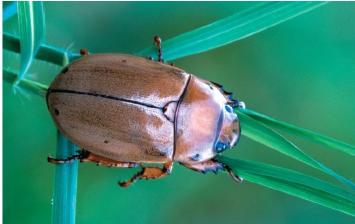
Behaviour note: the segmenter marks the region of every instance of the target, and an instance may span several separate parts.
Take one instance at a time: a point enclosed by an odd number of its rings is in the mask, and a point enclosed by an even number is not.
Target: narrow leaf
[[[40,46],[44,40],[45,34],[45,24],[43,4],[42,2],[22,1],[24,2],[17,2],[18,19],[19,27],[20,40],[21,56],[21,63],[19,75],[17,80],[14,85],[16,85],[20,82],[28,71],[31,64]]]
[[[311,10],[325,4],[325,2],[265,2],[267,3],[262,3],[248,9],[199,28],[172,38],[163,42],[163,58],[168,61],[203,52],[240,40],[260,32]],[[150,47],[140,52],[137,54],[144,56],[151,56],[156,59],[156,50],[154,47]]]
[[[294,125],[281,121],[275,119],[266,115],[257,112],[249,109],[241,109],[240,111],[245,114],[271,127],[277,129],[282,130],[289,134],[298,136],[316,143],[324,145],[344,152],[349,154],[353,156],[355,155],[355,146],[321,134],[315,132],[304,128],[298,127]]]
[[[36,59],[40,60],[57,65],[62,66],[67,65],[69,62],[74,60],[80,58],[80,54],[71,52],[66,49],[53,46],[46,44],[42,44],[39,48],[37,53],[35,56]],[[3,37],[3,48],[6,50],[11,51],[15,53],[20,53],[20,42],[18,37],[12,34],[11,34],[4,32]]]
[[[260,185],[304,199],[344,213],[355,217],[355,197],[354,193],[347,191],[329,183],[313,177],[291,170],[263,163],[237,159],[232,159],[222,156],[217,159],[223,162],[232,168],[233,172],[247,181],[255,183]]]
[[[36,95],[44,97],[47,91],[48,88],[49,87],[41,83],[31,80],[26,79],[22,79],[18,86],[25,90],[30,92]],[[17,77],[17,74],[11,71],[5,70],[4,68],[3,72],[3,76],[4,80],[10,83],[14,83]]]
[[[16,15],[17,11],[17,7],[16,2],[13,2],[11,3],[5,7],[4,11],[3,12],[3,22],[7,21],[9,19],[15,15]]]
[[[302,162],[312,167],[320,170],[327,174],[332,176],[344,184],[351,187],[353,189],[355,189],[355,184],[335,172],[321,163],[306,154],[301,150],[294,144],[275,131],[269,128],[261,123],[246,115],[238,111],[237,112],[241,122],[242,134],[255,141],[265,145],[282,153],[293,158]]]

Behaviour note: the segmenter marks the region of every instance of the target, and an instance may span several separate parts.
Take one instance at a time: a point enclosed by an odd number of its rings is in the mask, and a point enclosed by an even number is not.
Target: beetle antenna
[[[229,166],[225,164],[223,164],[225,169],[232,178],[234,180],[239,183],[241,183],[243,180],[243,178],[235,174]]]
[[[158,49],[158,60],[159,62],[163,62],[162,51],[162,39],[157,35],[155,36],[154,37],[154,42]]]

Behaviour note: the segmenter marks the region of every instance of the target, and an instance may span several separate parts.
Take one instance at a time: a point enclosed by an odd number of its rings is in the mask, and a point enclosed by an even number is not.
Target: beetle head
[[[235,108],[239,106],[238,100],[234,100],[232,97],[232,93],[225,91],[221,85],[216,83],[212,83],[220,90],[226,100],[223,106],[221,114],[218,121],[218,129],[215,143],[215,147],[216,153],[220,153],[226,150],[234,147],[237,143],[239,139],[240,135],[240,123],[237,115],[234,111]]]
[[[239,139],[240,131],[239,121],[233,107],[237,105],[236,101],[232,99],[231,94],[223,90],[221,86],[199,78],[192,76],[185,93],[184,97],[179,106],[179,113],[177,117],[176,144],[174,158],[175,161],[192,164],[208,160],[216,156],[216,154],[234,146]]]

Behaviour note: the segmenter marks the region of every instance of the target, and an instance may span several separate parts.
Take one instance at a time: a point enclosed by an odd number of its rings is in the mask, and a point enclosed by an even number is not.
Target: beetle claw
[[[158,50],[158,61],[163,63],[164,62],[162,52],[162,39],[157,35],[155,35],[154,38],[154,43],[156,46]]]
[[[239,183],[241,183],[243,180],[243,178],[235,174],[229,166],[225,165],[225,169],[232,178],[234,180]]]
[[[89,53],[87,49],[86,48],[82,48],[81,50],[80,48],[80,54],[81,56],[85,56],[89,55]]]

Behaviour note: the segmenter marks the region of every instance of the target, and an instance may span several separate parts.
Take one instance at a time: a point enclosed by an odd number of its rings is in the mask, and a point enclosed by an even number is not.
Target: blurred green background
[[[354,24],[355,2],[342,2],[329,4],[251,37],[209,52],[188,57],[175,61],[176,65],[203,78],[224,84],[226,89],[233,92],[251,108],[279,119],[335,137],[355,145],[355,28]],[[250,183],[236,184],[225,173],[200,175],[177,164],[171,175],[161,180],[141,181],[127,189],[119,188],[116,183],[131,176],[137,170],[111,169],[90,164],[80,164],[78,186],[77,223],[282,223],[352,223],[355,219],[341,213]],[[153,2],[45,2],[47,43],[77,51],[83,47],[92,52],[110,52],[133,53],[151,45],[153,36],[158,33],[164,40],[224,17],[255,4],[250,2]],[[14,94],[10,84],[3,83],[3,207],[4,223],[51,223],[51,198],[54,176],[54,166],[46,162],[46,157],[56,151],[56,130],[47,110],[44,98],[21,91]],[[252,141],[242,138],[236,150],[225,152],[228,156],[268,162],[314,175],[332,181],[320,173]],[[313,144],[296,140],[302,149],[354,181],[354,162],[351,157]],[[57,66],[36,61],[27,77],[48,84],[61,69]],[[3,67],[16,71],[19,66],[19,55],[3,51]],[[16,16],[3,23],[4,31],[18,33]]]

